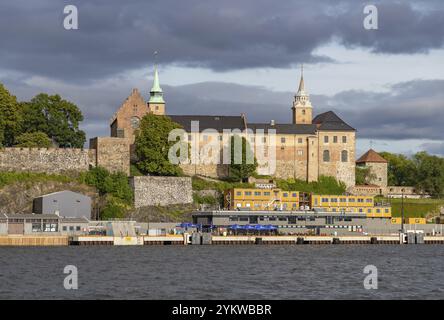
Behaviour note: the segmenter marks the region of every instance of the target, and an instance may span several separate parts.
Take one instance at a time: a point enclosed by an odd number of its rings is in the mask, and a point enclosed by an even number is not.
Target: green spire
[[[155,66],[154,75],[153,85],[151,90],[150,93],[149,103],[165,103],[164,99],[163,98],[163,92],[160,86],[159,78],[157,68],[157,66]]]

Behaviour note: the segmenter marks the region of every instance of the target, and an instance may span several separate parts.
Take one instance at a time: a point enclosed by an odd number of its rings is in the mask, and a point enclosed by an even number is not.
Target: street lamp
[[[404,233],[404,193],[405,189],[403,187],[401,190],[402,201],[401,199],[401,232]]]

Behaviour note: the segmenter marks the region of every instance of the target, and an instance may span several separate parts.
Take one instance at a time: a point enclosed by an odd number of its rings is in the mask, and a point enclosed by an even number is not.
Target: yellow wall
[[[244,208],[250,208],[250,210],[273,210],[276,205],[282,206],[283,210],[299,210],[299,192],[293,191],[283,191],[279,189],[262,189],[234,188],[226,191],[224,196],[225,198],[225,207],[233,210],[239,207]],[[230,201],[228,201],[227,195],[229,195]]]

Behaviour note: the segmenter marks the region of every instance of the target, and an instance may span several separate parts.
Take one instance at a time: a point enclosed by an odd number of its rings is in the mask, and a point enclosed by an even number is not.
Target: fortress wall
[[[94,165],[95,161],[95,154],[92,150],[84,149],[42,148],[4,148],[0,150],[0,171],[23,171],[53,173],[58,173],[70,171],[74,171],[78,172],[87,171],[91,165]]]
[[[154,176],[136,176],[130,178],[130,184],[134,191],[134,204],[136,208],[147,206],[156,206],[158,205],[163,206],[175,204],[188,204],[193,202],[192,193],[192,182],[190,177],[176,177]]]

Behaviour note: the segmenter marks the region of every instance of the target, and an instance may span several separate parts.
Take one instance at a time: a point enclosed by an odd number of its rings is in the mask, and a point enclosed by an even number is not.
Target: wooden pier
[[[9,235],[5,236],[0,236],[0,246],[68,246],[68,236],[39,236],[17,235]]]

